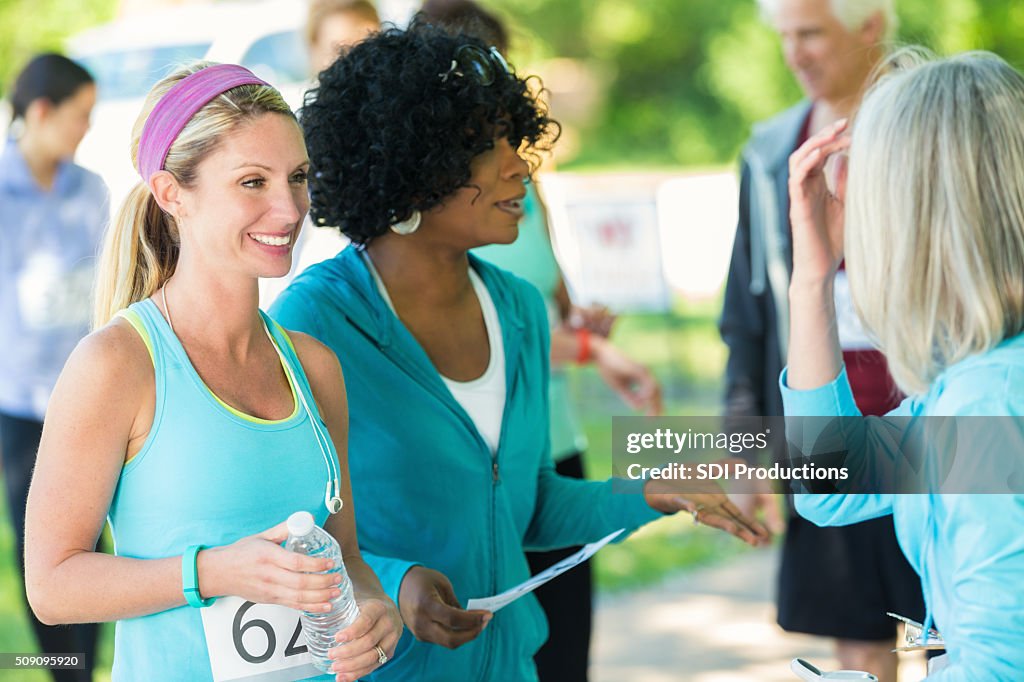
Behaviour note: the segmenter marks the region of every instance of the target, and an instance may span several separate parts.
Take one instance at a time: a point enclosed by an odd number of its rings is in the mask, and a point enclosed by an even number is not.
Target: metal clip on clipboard
[[[888,612],[887,615],[905,624],[904,645],[896,648],[892,651],[944,650],[946,647],[942,636],[934,627],[928,627],[926,636],[924,625],[895,613]]]

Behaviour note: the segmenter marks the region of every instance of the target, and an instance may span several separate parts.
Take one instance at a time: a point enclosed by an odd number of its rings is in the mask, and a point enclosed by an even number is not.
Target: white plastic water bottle
[[[302,612],[300,617],[302,628],[313,663],[321,672],[330,673],[332,662],[328,657],[328,650],[336,645],[335,636],[337,632],[349,626],[360,615],[354,596],[352,584],[347,574],[338,543],[329,533],[316,525],[310,512],[300,511],[292,514],[287,521],[289,536],[285,546],[288,550],[314,557],[332,559],[335,563],[335,567],[323,573],[341,573],[342,581],[337,587],[342,593],[331,601],[333,607],[331,611],[323,613]]]

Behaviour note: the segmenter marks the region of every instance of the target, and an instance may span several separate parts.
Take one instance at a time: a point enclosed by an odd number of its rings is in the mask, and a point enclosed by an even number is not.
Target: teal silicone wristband
[[[201,545],[193,545],[188,547],[182,556],[182,575],[183,593],[187,603],[194,608],[200,608],[209,606],[214,603],[215,598],[203,599],[199,590],[197,564],[197,554],[205,547]]]

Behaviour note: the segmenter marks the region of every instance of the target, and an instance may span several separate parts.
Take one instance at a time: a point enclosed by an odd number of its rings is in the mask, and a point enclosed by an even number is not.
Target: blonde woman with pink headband
[[[32,608],[42,621],[54,624],[117,620],[113,680],[216,680],[268,674],[292,680],[318,674],[305,655],[295,610],[326,611],[339,593],[330,560],[290,553],[279,545],[288,536],[284,521],[293,511],[308,510],[340,543],[361,616],[336,638],[346,644],[330,649],[337,680],[357,680],[388,661],[402,630],[400,615],[359,552],[347,470],[347,407],[339,363],[331,351],[308,336],[286,331],[258,309],[257,279],[288,273],[295,241],[308,207],[306,148],[294,116],[277,91],[239,66],[200,64],[170,75],[153,87],[132,133],[131,153],[142,180],[126,200],[106,238],[97,283],[96,329],[72,354],[52,395],[28,502],[26,529],[27,590]],[[94,546],[106,520],[110,523],[118,555],[97,554]]]

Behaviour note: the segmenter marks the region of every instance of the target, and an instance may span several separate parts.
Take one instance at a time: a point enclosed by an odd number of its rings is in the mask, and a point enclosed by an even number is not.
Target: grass
[[[612,340],[635,359],[649,366],[662,383],[667,415],[714,415],[720,410],[721,382],[726,354],[714,325],[720,308],[719,300],[697,303],[677,302],[669,314],[623,316],[617,324]],[[686,515],[657,521],[641,529],[626,542],[604,548],[594,559],[597,588],[604,591],[619,591],[656,584],[670,574],[742,553],[745,547],[738,540],[704,527],[694,527]],[[589,478],[605,479],[611,474],[611,416],[629,414],[628,408],[606,387],[592,368],[570,369],[570,385],[577,402],[589,443],[585,459]],[[6,515],[6,505],[0,505],[0,652],[33,652],[36,647],[24,614],[13,556],[13,537]],[[112,658],[113,626],[108,624],[102,634],[97,682],[107,682]],[[50,678],[42,671],[0,671],[0,682],[45,682]]]

